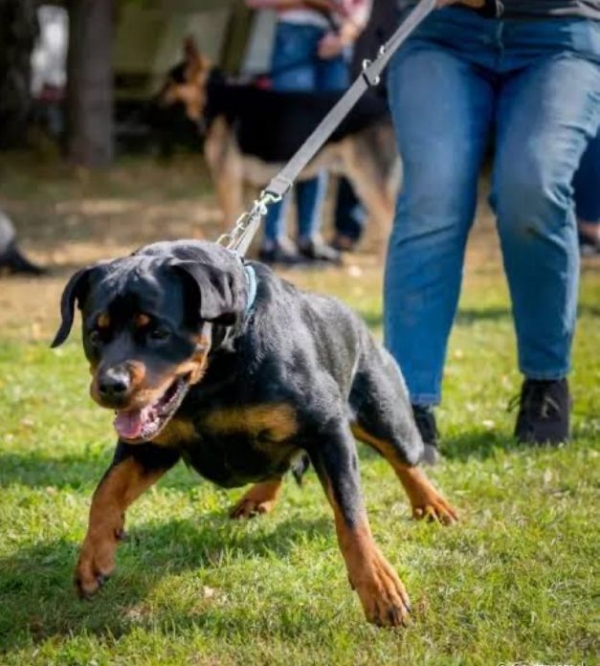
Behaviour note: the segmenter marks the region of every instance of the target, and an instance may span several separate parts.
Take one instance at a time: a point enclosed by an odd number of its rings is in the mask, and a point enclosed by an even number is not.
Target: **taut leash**
[[[363,95],[369,88],[378,85],[382,73],[391,58],[400,46],[435,8],[438,0],[421,0],[414,8],[386,43],[380,47],[376,60],[363,62],[362,72],[346,92],[324,118],[288,163],[269,183],[249,210],[243,213],[238,219],[232,231],[219,237],[218,242],[241,256],[245,255],[262,219],[266,213],[270,204],[280,201],[290,189],[300,173],[313,158]]]

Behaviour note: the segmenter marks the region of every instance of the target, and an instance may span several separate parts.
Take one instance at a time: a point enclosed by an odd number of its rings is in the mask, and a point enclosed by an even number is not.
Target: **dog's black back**
[[[247,85],[228,84],[219,77],[210,79],[207,90],[207,105],[205,116],[209,125],[215,117],[224,116],[234,129],[241,151],[245,154],[255,156],[266,162],[286,162],[295,154],[315,128],[342,96],[343,92],[278,91]],[[328,142],[337,142],[376,124],[389,121],[389,112],[386,100],[378,94],[369,93],[362,97],[330,137]]]

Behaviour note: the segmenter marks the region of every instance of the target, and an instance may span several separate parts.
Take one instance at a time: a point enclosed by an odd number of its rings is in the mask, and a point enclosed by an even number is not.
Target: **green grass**
[[[361,449],[363,485],[375,538],[408,587],[415,611],[410,628],[381,631],[365,623],[357,597],[348,586],[330,512],[313,472],[302,489],[287,482],[282,501],[273,515],[242,524],[227,520],[226,509],[240,493],[219,490],[179,465],[133,506],[128,515],[130,539],[120,547],[117,572],[93,603],[77,601],[72,589],[72,570],[84,532],[91,493],[109,461],[113,444],[109,414],[95,408],[87,396],[87,368],[76,339],[55,352],[38,342],[0,341],[0,664],[212,664],[499,664],[505,662],[597,664],[600,644],[599,609],[600,330],[600,281],[593,267],[584,274],[573,383],[575,442],[557,449],[518,447],[511,438],[514,416],[505,407],[519,386],[508,297],[497,269],[469,272],[447,363],[444,406],[438,411],[447,459],[430,474],[462,513],[460,525],[446,529],[410,520],[407,502],[388,465]],[[331,275],[297,275],[297,282],[339,295],[357,308],[379,335],[380,319],[378,276],[366,273],[359,281]]]

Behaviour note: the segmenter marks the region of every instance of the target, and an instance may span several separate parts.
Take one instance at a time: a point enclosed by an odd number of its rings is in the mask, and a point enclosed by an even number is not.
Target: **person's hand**
[[[484,6],[486,0],[437,0],[437,6],[442,7],[454,4],[460,4],[475,8],[480,8]]]
[[[339,34],[333,32],[329,32],[319,41],[318,48],[318,56],[322,59],[331,59],[341,54],[347,44],[343,41]]]

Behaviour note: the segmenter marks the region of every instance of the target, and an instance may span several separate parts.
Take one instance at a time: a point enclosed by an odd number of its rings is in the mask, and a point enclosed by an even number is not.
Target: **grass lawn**
[[[585,263],[572,379],[575,442],[557,449],[518,447],[511,437],[515,416],[506,406],[519,389],[510,308],[493,233],[485,219],[471,246],[462,300],[446,367],[444,405],[439,411],[446,460],[430,474],[460,511],[461,523],[450,529],[412,521],[401,487],[386,463],[361,448],[363,487],[376,540],[407,586],[414,609],[413,624],[404,630],[380,630],[365,623],[357,596],[350,590],[335,537],[331,512],[313,471],[302,489],[289,480],[274,514],[241,524],[230,521],[225,513],[242,491],[222,491],[179,465],[133,505],[128,515],[129,540],[120,547],[117,572],[93,602],[80,602],[73,593],[72,571],[85,530],[91,495],[110,459],[114,442],[110,413],[95,408],[87,394],[88,372],[77,337],[55,352],[46,345],[58,320],[57,297],[76,256],[48,255],[65,272],[42,281],[4,280],[0,288],[0,663],[73,665],[230,664],[497,664],[513,662],[592,665],[600,661],[600,548],[600,264]],[[51,182],[26,203],[28,187],[14,176],[3,206],[23,219],[30,205],[33,220],[46,208],[68,232],[70,216],[78,215],[91,226],[72,241],[90,257],[99,238],[98,210],[119,212],[136,186],[135,182],[116,194],[109,188],[94,199],[88,190],[74,194]],[[381,327],[380,274],[376,259],[360,257],[344,269],[318,273],[298,272],[288,275],[300,285],[336,295],[355,307],[379,336]],[[25,240],[41,257],[51,235],[26,229]],[[170,214],[171,191],[153,205]],[[205,193],[199,199],[204,211],[215,205]],[[115,222],[115,246],[128,246],[129,236],[119,239]]]

